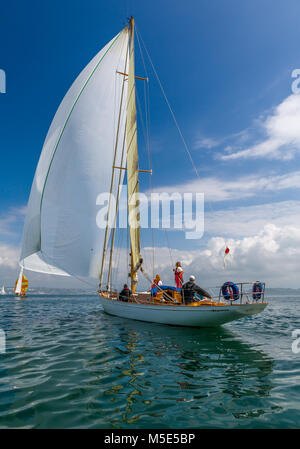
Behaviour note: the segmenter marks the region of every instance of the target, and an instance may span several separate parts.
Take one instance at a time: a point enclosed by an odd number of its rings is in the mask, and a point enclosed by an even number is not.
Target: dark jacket
[[[187,303],[193,302],[195,293],[197,293],[202,296],[209,297],[210,299],[211,295],[192,281],[188,281],[183,285],[182,289],[184,302]]]
[[[119,299],[122,301],[128,302],[129,297],[131,296],[132,292],[129,288],[125,288],[120,292],[119,297]]]

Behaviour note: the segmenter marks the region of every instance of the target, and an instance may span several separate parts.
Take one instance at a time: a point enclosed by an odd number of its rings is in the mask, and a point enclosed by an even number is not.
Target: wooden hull
[[[228,322],[233,321],[251,315],[257,314],[264,310],[268,303],[238,304],[214,306],[200,305],[202,306],[168,305],[140,304],[131,302],[125,302],[109,299],[100,295],[100,300],[105,312],[109,314],[125,318],[156,323],[181,326],[198,327],[210,327],[219,326]]]

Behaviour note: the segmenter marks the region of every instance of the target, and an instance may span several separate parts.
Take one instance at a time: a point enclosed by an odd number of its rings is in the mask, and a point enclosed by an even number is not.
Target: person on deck
[[[163,285],[162,284],[162,282],[159,275],[157,274],[154,280],[153,279],[153,283],[152,287],[159,286]]]
[[[174,269],[173,270],[175,274],[175,277],[176,287],[181,289],[183,284],[183,274],[184,272],[181,266],[181,264],[180,262],[176,262],[176,268]]]
[[[162,282],[159,275],[157,274],[155,278],[151,287],[151,296],[156,297],[157,295],[158,287],[162,285]]]
[[[189,281],[184,284],[182,288],[183,298],[183,299],[185,303],[186,304],[194,302],[195,298],[195,293],[200,295],[204,297],[212,299],[212,296],[206,291],[200,287],[196,284],[195,283],[195,278],[194,276],[190,276]]]
[[[129,298],[132,294],[132,291],[129,289],[127,284],[124,284],[123,290],[120,292],[119,296],[119,300],[123,301],[128,302]]]

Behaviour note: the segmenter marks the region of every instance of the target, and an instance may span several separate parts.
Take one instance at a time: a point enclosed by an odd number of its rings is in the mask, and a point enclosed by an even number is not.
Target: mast
[[[137,135],[136,106],[135,70],[134,55],[134,20],[132,16],[129,23],[130,37],[130,55],[129,64],[128,85],[127,108],[126,134],[127,146],[127,173],[128,195],[128,206],[129,224],[131,248],[131,269],[130,273],[131,281],[131,288],[134,293],[137,280],[137,272],[143,262],[140,255],[140,223],[139,198],[138,156]]]

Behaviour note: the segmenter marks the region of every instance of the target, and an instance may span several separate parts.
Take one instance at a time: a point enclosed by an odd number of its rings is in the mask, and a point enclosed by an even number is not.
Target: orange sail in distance
[[[15,288],[14,290],[16,295],[21,296],[25,296],[28,289],[28,280],[24,274],[22,274],[22,278],[21,289],[20,293],[16,291],[18,282],[18,278],[15,284]]]

